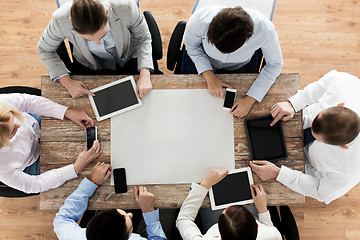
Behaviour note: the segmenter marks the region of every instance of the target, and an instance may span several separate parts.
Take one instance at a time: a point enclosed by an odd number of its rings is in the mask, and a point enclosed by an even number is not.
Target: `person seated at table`
[[[77,177],[80,172],[101,153],[98,141],[96,141],[91,149],[81,152],[74,163],[64,167],[51,170],[40,174],[40,115],[61,119],[67,118],[80,126],[86,131],[86,124],[94,125],[93,121],[84,111],[80,111],[68,108],[43,97],[25,94],[14,93],[12,94],[0,94],[0,181],[11,187],[27,193],[36,193],[45,191],[60,186],[66,181]],[[50,159],[51,156],[44,156]]]
[[[276,31],[273,23],[257,11],[239,7],[231,8],[226,8],[219,6],[213,6],[197,10],[190,18],[184,36],[184,40],[185,48],[182,65],[182,73],[196,73],[200,74],[205,78],[210,94],[219,97],[224,97],[223,87],[232,88],[229,84],[222,82],[214,73],[257,73],[258,61],[262,60],[257,58],[257,54],[254,54],[257,49],[261,48],[266,62],[266,64],[248,91],[245,97],[235,103],[231,111],[234,116],[241,117],[246,116],[255,102],[260,102],[266,94],[279,75],[283,65],[282,55]]]
[[[140,70],[140,74],[136,89],[137,95],[142,98],[150,92],[152,88],[150,77],[150,72],[153,68],[151,37],[148,27],[140,10],[134,0],[110,0],[106,1],[94,0],[75,0],[72,2],[66,3],[54,12],[52,19],[42,35],[37,45],[37,50],[40,57],[45,64],[51,79],[54,81],[59,81],[67,90],[74,99],[86,94],[94,95],[87,88],[83,82],[72,79],[69,74],[78,75],[109,75],[113,74],[120,75],[137,74]],[[65,45],[63,41],[66,37],[71,44],[73,51],[73,63],[69,57]]]
[[[77,223],[87,208],[89,198],[92,196],[97,187],[107,181],[111,175],[111,165],[99,162],[93,167],[89,179],[84,178],[76,190],[67,198],[54,219],[54,230],[59,240],[71,239],[82,240],[80,239],[95,240],[105,240],[146,239],[133,232],[132,213],[127,213],[123,210],[119,209],[112,209],[103,211],[92,218],[85,228],[81,228]],[[154,210],[154,202],[155,198],[153,194],[147,191],[146,187],[134,187],[134,196],[137,203],[143,213],[143,217],[147,226],[146,231],[149,239],[167,239],[163,231],[159,218],[159,210]]]
[[[360,129],[360,120],[359,116],[360,112],[360,80],[358,77],[345,73],[333,70],[326,74],[319,80],[310,84],[293,96],[289,98],[287,102],[276,103],[271,109],[271,114],[275,118],[272,125],[279,120],[287,121],[293,118],[295,113],[304,108],[303,113],[304,142],[305,162],[305,173],[291,169],[282,165],[281,168],[267,161],[254,161],[249,163],[255,173],[264,181],[273,179],[277,180],[294,191],[304,195],[312,197],[327,204],[343,195],[360,182],[360,139],[359,135]]]
[[[244,206],[234,205],[227,208],[221,213],[218,219],[218,223],[213,225],[203,236],[194,221],[209,189],[211,187],[223,179],[227,174],[229,170],[215,169],[211,169],[207,174],[200,184],[192,183],[189,194],[182,204],[176,223],[176,225],[181,235],[184,240],[197,239],[203,238],[208,239],[237,240],[244,239],[249,240],[254,239],[272,239],[281,240],[282,238],[280,233],[273,224],[270,218],[270,214],[267,208],[267,197],[266,193],[261,185],[252,185],[251,190],[252,196],[259,215],[259,220],[256,219]]]

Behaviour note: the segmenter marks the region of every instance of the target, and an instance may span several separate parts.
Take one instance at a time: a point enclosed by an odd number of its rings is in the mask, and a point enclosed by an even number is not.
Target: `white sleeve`
[[[0,94],[0,102],[7,104],[23,112],[32,113],[55,118],[59,119],[63,119],[66,111],[68,108],[62,105],[56,103],[46,98],[39,96],[31,95],[27,94],[13,93],[11,94]]]
[[[335,75],[339,73],[338,72],[334,70],[332,70],[317,81],[309,84],[303,90],[299,90],[295,95],[289,98],[289,100],[294,108],[296,112],[297,112],[307,106],[317,102],[323,95],[326,91],[328,87],[331,83],[333,81],[336,79]]]
[[[312,197],[316,199],[321,202],[328,204],[335,199],[339,197],[337,192],[341,190],[345,187],[346,183],[345,184],[343,176],[335,173],[327,173],[324,177],[320,179],[315,177],[308,174],[305,174],[299,171],[291,169],[285,166],[281,166],[280,172],[276,180],[283,184],[292,190],[301,194]]]
[[[198,213],[198,211],[201,206],[206,195],[208,190],[198,184],[194,183],[191,185],[191,189],[187,197],[184,201],[181,207],[178,217],[176,221],[176,225],[181,235],[184,240],[190,240],[201,239],[203,236],[194,221]]]
[[[53,188],[55,188],[61,185],[66,181],[77,177],[77,175],[72,164],[63,167],[47,171],[39,175],[30,175],[21,171],[17,169],[7,173],[2,173],[1,180],[3,183],[11,187],[22,191],[26,193],[34,193],[43,192]]]

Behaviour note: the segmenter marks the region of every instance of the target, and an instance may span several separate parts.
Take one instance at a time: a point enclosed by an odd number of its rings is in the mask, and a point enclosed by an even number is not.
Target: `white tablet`
[[[252,198],[251,191],[251,184],[253,184],[253,180],[251,171],[251,167],[239,168],[241,169],[230,170],[227,176],[218,183],[213,186],[209,189],[209,194],[211,205],[212,210],[223,209],[233,205],[242,205],[252,203],[254,202]]]
[[[124,78],[91,90],[95,95],[95,97],[88,95],[91,104],[96,117],[97,121],[101,121],[114,116],[136,108],[142,106],[142,102],[136,95],[136,86],[133,76],[128,77]]]

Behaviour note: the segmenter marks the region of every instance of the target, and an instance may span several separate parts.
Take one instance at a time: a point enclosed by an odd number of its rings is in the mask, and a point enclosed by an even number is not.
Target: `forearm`
[[[155,210],[155,211],[144,213],[143,214],[144,219],[147,226],[146,229],[148,235],[148,239],[160,240],[161,239],[167,239],[161,225],[159,217],[159,210]]]

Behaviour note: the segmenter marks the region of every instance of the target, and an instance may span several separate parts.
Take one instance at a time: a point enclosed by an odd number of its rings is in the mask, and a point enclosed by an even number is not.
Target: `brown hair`
[[[81,34],[94,34],[103,27],[106,23],[108,18],[104,7],[102,3],[97,0],[74,0],[70,12],[70,14],[72,25],[75,31]]]
[[[0,103],[0,149],[1,149],[5,146],[9,146],[9,140],[10,131],[8,123],[10,119],[10,113],[12,113],[14,117],[19,118],[17,119],[22,120],[23,118],[20,111],[6,104]]]
[[[316,134],[321,135],[324,139],[325,143],[340,146],[345,145],[353,141],[358,135],[360,131],[360,119],[357,113],[346,107],[337,106],[328,108],[320,112],[312,122],[312,131]]]
[[[207,34],[208,40],[211,44],[215,45],[216,48],[223,53],[229,53],[233,52],[241,47],[253,34],[254,29],[254,25],[252,20],[249,15],[245,10],[240,7],[236,7],[234,8],[226,8],[220,11],[212,20],[209,26]]]
[[[251,240],[255,240],[257,236],[258,227],[255,219],[253,215],[244,207],[239,205],[235,205],[227,208],[220,216],[218,222],[219,229],[222,240],[238,240],[242,239]]]

